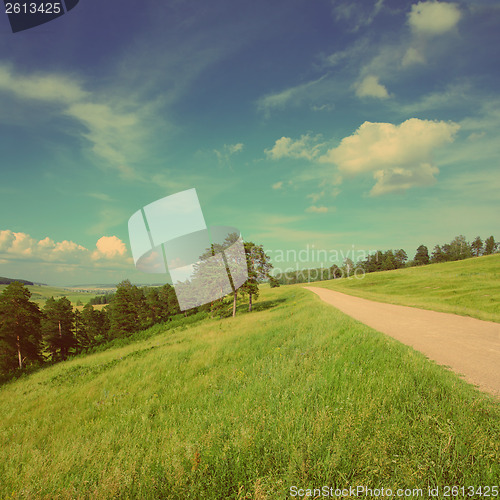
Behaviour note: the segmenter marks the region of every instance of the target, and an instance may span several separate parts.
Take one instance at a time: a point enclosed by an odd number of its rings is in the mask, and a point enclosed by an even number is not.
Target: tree
[[[484,255],[489,255],[494,253],[496,249],[498,244],[494,242],[496,241],[495,240],[493,236],[491,236],[485,240],[484,249]]]
[[[330,275],[331,279],[335,279],[342,278],[342,270],[335,264],[333,264],[330,268]]]
[[[147,314],[146,301],[143,292],[136,286],[131,284],[130,280],[126,279],[118,284],[116,292],[111,300],[109,307],[110,335],[113,338],[129,334],[147,327]]]
[[[270,288],[280,287],[280,284],[278,280],[275,276],[270,276],[269,279]]]
[[[381,268],[383,270],[392,270],[396,268],[395,263],[395,258],[394,254],[392,250],[387,250],[389,251],[386,251],[383,257],[383,260]]]
[[[265,252],[262,245],[257,245],[252,242],[245,242],[244,245],[247,264],[248,278],[241,288],[243,293],[249,294],[249,313],[252,309],[252,298],[258,298],[259,294],[259,284],[268,279],[272,279],[270,273],[273,267],[268,256]]]
[[[82,349],[86,349],[95,345],[98,345],[104,341],[108,334],[109,324],[106,311],[102,310],[101,311],[97,310],[88,302],[83,308],[80,319],[80,329],[75,333],[79,345]]]
[[[396,251],[394,255],[395,267],[397,269],[403,268],[408,258],[407,253],[402,249],[400,249]]]
[[[415,266],[424,265],[425,265],[429,264],[430,260],[429,256],[428,249],[425,245],[420,245],[417,249],[415,256],[413,260]]]
[[[476,257],[478,257],[481,253],[483,246],[483,242],[479,235],[478,235],[472,243],[471,246],[472,251],[474,252]]]
[[[455,237],[449,245],[450,249],[450,254],[451,260],[462,260],[468,258],[472,256],[471,248],[464,235],[460,235]]]
[[[445,244],[443,245],[442,246],[442,262],[450,261],[453,260],[451,244]]]
[[[53,359],[57,358],[66,359],[70,349],[78,344],[77,343],[73,332],[74,322],[74,316],[72,304],[65,296],[56,301],[52,296],[45,303],[41,325],[43,338]]]
[[[431,262],[434,263],[438,263],[446,261],[446,257],[442,250],[440,245],[436,245],[433,250],[431,258]]]
[[[5,289],[0,297],[0,363],[3,369],[12,369],[17,365],[21,370],[25,360],[36,361],[41,361],[41,313],[37,305],[30,301],[31,293],[24,285],[18,282],[12,282]]]
[[[354,265],[353,261],[349,258],[347,258],[344,260],[343,269],[343,274],[345,277],[349,277],[354,271]]]

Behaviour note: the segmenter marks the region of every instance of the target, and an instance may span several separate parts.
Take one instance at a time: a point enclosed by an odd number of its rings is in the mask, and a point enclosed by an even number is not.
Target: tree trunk
[[[19,368],[22,369],[22,358],[20,346],[20,339],[18,335],[17,338],[17,346],[18,352]]]
[[[238,292],[234,291],[233,303],[233,307],[232,316],[235,317],[236,313],[236,309],[237,293]]]
[[[250,292],[249,297],[249,312],[253,311],[252,310],[252,295]]]

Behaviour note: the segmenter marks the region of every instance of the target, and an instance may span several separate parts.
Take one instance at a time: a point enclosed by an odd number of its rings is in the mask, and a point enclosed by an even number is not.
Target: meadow
[[[264,288],[253,313],[244,313],[244,303],[235,318],[204,320],[198,324],[163,331],[148,339],[48,367],[0,388],[0,498],[55,499],[75,498],[262,499],[289,498],[292,485],[302,488],[365,486],[391,488],[425,488],[438,485],[480,486],[497,484],[500,473],[500,401],[478,391],[451,372],[426,359],[422,354],[351,319],[298,285],[274,289]]]
[[[366,274],[362,279],[351,278],[314,282],[313,286],[322,287],[372,300],[433,310],[467,316],[490,321],[500,322],[500,253],[492,255],[458,261]]]
[[[43,308],[47,299],[51,297],[58,299],[63,297],[67,297],[71,301],[74,306],[79,300],[84,304],[90,301],[96,294],[91,292],[81,292],[71,289],[42,285],[29,285],[25,287],[29,289],[32,295],[30,300],[38,304],[40,308]],[[8,285],[0,285],[0,295],[7,286]]]

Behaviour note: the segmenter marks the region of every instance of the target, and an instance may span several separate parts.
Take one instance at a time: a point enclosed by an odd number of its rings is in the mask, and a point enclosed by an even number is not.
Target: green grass
[[[362,280],[353,278],[310,283],[312,286],[322,287],[373,300],[457,314],[500,323],[500,253],[489,256],[412,268],[366,274]]]
[[[289,488],[294,485],[304,488],[328,485],[340,488],[359,485],[390,488],[426,488],[430,485],[495,485],[500,475],[500,404],[410,348],[363,325],[325,304],[309,292],[296,287],[263,290],[255,312],[223,320],[206,320],[192,327],[166,332],[140,342],[51,366],[0,388],[0,498],[53,499],[73,498],[270,499],[289,498]]]

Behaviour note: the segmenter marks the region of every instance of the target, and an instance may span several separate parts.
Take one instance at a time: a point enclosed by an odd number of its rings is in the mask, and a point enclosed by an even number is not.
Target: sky
[[[493,0],[430,1],[390,0],[236,0],[187,1],[82,0],[73,10],[55,20],[27,31],[12,34],[6,14],[0,16],[0,275],[58,285],[118,282],[126,278],[138,283],[161,283],[169,276],[142,273],[134,268],[128,231],[128,219],[142,207],[167,196],[195,187],[207,225],[237,226],[245,240],[263,245],[278,270],[333,263],[371,251],[404,248],[411,259],[420,243],[432,248],[462,234],[471,239],[493,235],[499,240],[500,138],[500,4]]]

